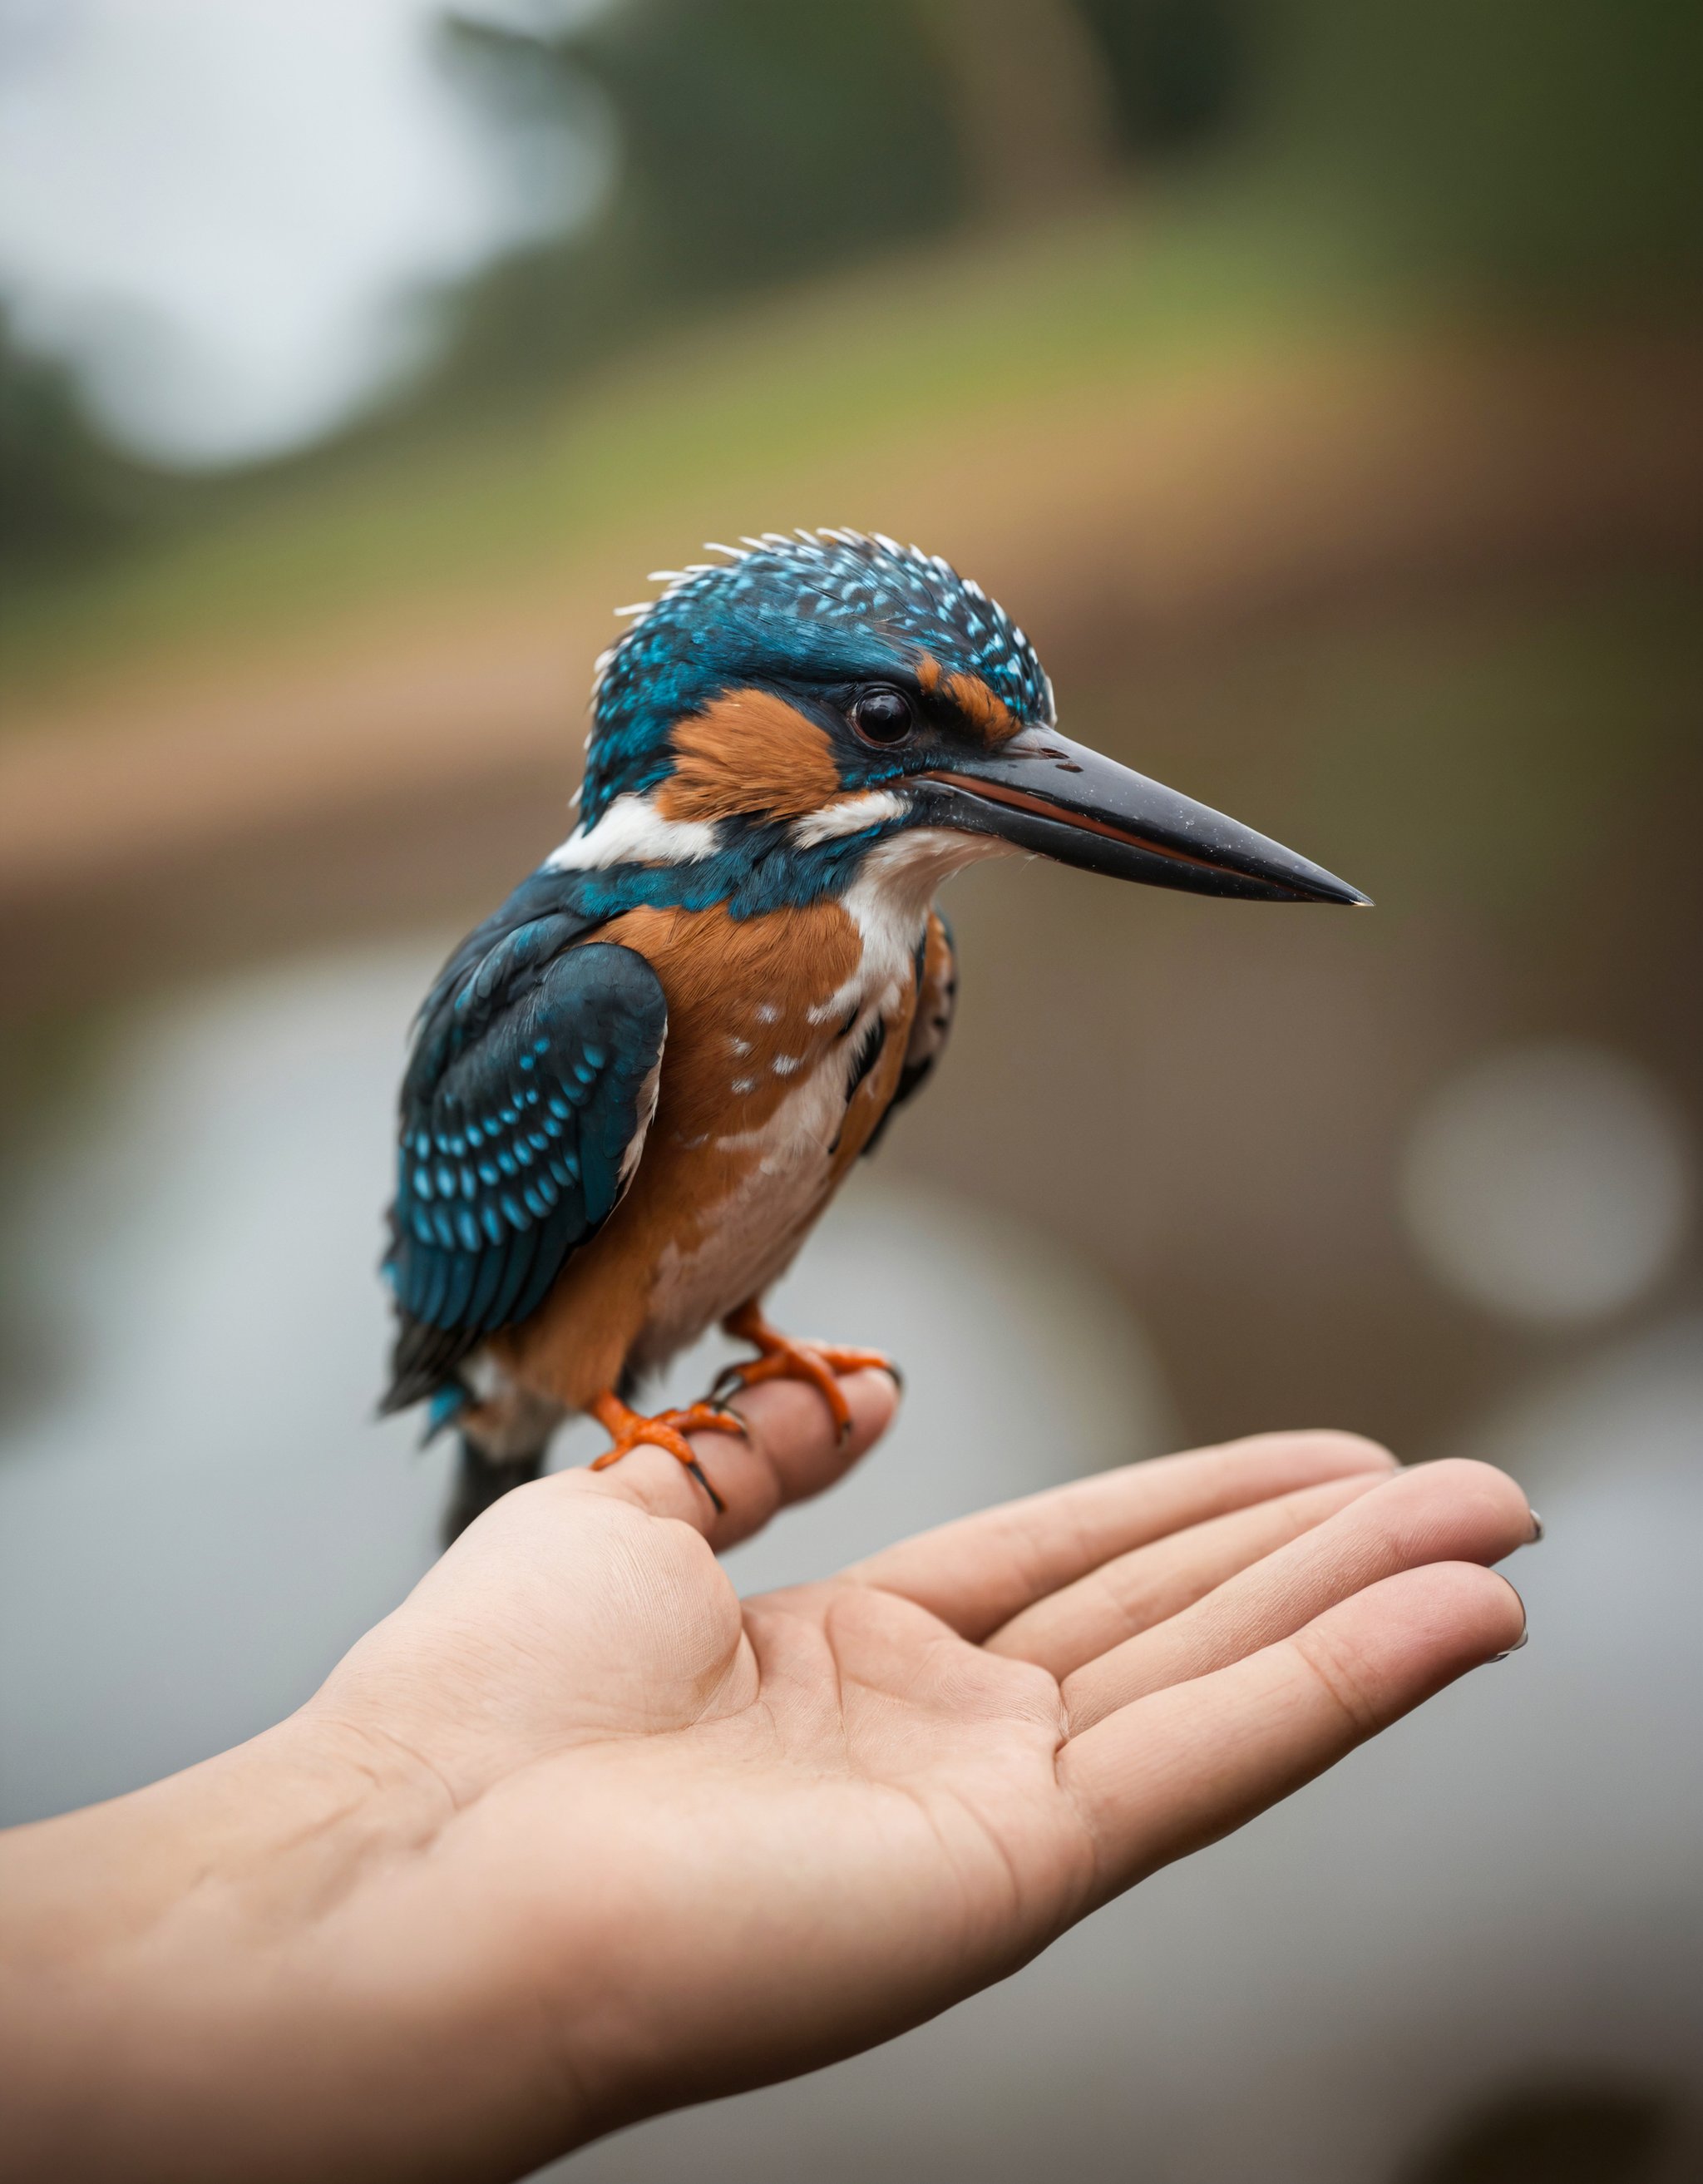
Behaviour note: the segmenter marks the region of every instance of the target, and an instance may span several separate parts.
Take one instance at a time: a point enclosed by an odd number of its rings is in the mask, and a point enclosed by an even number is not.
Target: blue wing
[[[662,988],[650,964],[632,950],[606,942],[568,944],[585,928],[580,919],[558,915],[538,917],[500,933],[488,947],[465,946],[452,961],[424,1010],[402,1097],[397,1193],[391,1212],[393,1245],[387,1264],[399,1321],[386,1411],[400,1409],[434,1394],[484,1336],[536,1311],[567,1260],[609,1217],[632,1178],[654,1110],[667,1017]]]

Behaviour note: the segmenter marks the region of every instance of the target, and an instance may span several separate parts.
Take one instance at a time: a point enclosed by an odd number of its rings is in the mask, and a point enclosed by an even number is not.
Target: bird
[[[563,1420],[589,1414],[610,1437],[594,1469],[650,1444],[677,1458],[719,1508],[721,1500],[687,1435],[744,1430],[730,1397],[767,1379],[797,1379],[817,1389],[843,1436],[850,1419],[838,1375],[889,1361],[876,1351],[792,1338],[769,1323],[762,1303],[851,1169],[933,1072],[952,1024],[957,980],[952,933],[934,898],[954,872],[987,857],[1037,855],[1094,874],[1222,897],[1362,905],[1369,898],[1303,856],[1060,733],[1052,686],[1027,636],[999,604],[945,560],[878,532],[825,528],[763,533],[651,578],[659,593],[618,612],[628,627],[596,664],[577,820],[567,837],[448,957],[418,1013],[400,1092],[395,1188],[385,1263],[396,1323],[385,1413],[426,1405],[427,1435],[453,1429],[459,1453],[445,1539],[538,1473]],[[643,1383],[716,1323],[754,1354],[726,1368],[701,1402],[650,1413],[637,1407]]]

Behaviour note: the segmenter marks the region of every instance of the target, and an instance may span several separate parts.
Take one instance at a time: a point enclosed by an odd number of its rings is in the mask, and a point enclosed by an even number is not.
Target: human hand
[[[609,1472],[556,1474],[497,1504],[280,1730],[167,1785],[25,1836],[90,1825],[129,1809],[128,1997],[89,2014],[132,2092],[105,2114],[86,2094],[60,2118],[56,2175],[507,2178],[634,2116],[790,2075],[885,2039],[1013,1970],[1100,1902],[1273,1802],[1455,1676],[1518,1641],[1523,1611],[1489,1564],[1533,1535],[1524,1496],[1498,1472],[1452,1462],[1401,1474],[1371,1444],[1333,1434],[1279,1435],[1097,1476],[920,1536],[828,1581],[740,1602],[713,1552],[758,1529],[777,1504],[821,1489],[887,1423],[892,1386],[873,1373],[848,1382],[857,1431],[842,1454],[811,1392],[778,1384],[745,1396],[751,1442],[706,1437],[700,1451],[728,1507],[721,1517],[671,1457],[641,1449]],[[111,1864],[86,1831],[77,1863]]]

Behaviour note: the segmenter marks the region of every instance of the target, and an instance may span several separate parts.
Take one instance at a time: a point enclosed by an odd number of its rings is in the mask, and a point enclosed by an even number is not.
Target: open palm
[[[830,1580],[741,1602],[712,1552],[754,1531],[777,1505],[826,1485],[887,1422],[891,1384],[871,1373],[848,1382],[857,1429],[841,1452],[811,1392],[774,1384],[744,1397],[750,1442],[706,1435],[699,1451],[728,1507],[722,1516],[669,1456],[642,1450],[608,1474],[565,1473],[510,1496],[471,1529],[396,1613],[356,1646],[293,1727],[359,1745],[376,1813],[369,1855],[322,1921],[326,2024],[345,2003],[337,1965],[359,1964],[359,2010],[398,2009],[443,2053],[439,2174],[507,2176],[629,2117],[806,2069],[889,2036],[1014,1969],[1099,1903],[1265,1808],[1462,1671],[1518,1641],[1518,1597],[1485,1567],[1534,1535],[1524,1496],[1499,1472],[1453,1462],[1402,1474],[1372,1445],[1336,1434],[1283,1434],[1096,1476],[920,1536]]]

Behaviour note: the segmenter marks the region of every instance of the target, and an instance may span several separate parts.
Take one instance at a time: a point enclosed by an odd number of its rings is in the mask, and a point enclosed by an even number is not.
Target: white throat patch
[[[793,823],[793,840],[799,848],[808,848],[831,839],[856,833],[904,815],[908,805],[904,797],[888,789],[873,789],[836,799]]]
[[[915,956],[935,893],[946,878],[971,862],[1021,853],[1003,838],[949,828],[918,827],[888,837],[871,846],[841,904],[858,925],[864,945],[860,964],[842,989],[810,1014],[813,1021],[825,1022],[845,1016],[854,1006],[873,1006],[884,1013],[893,1008],[915,974]]]

